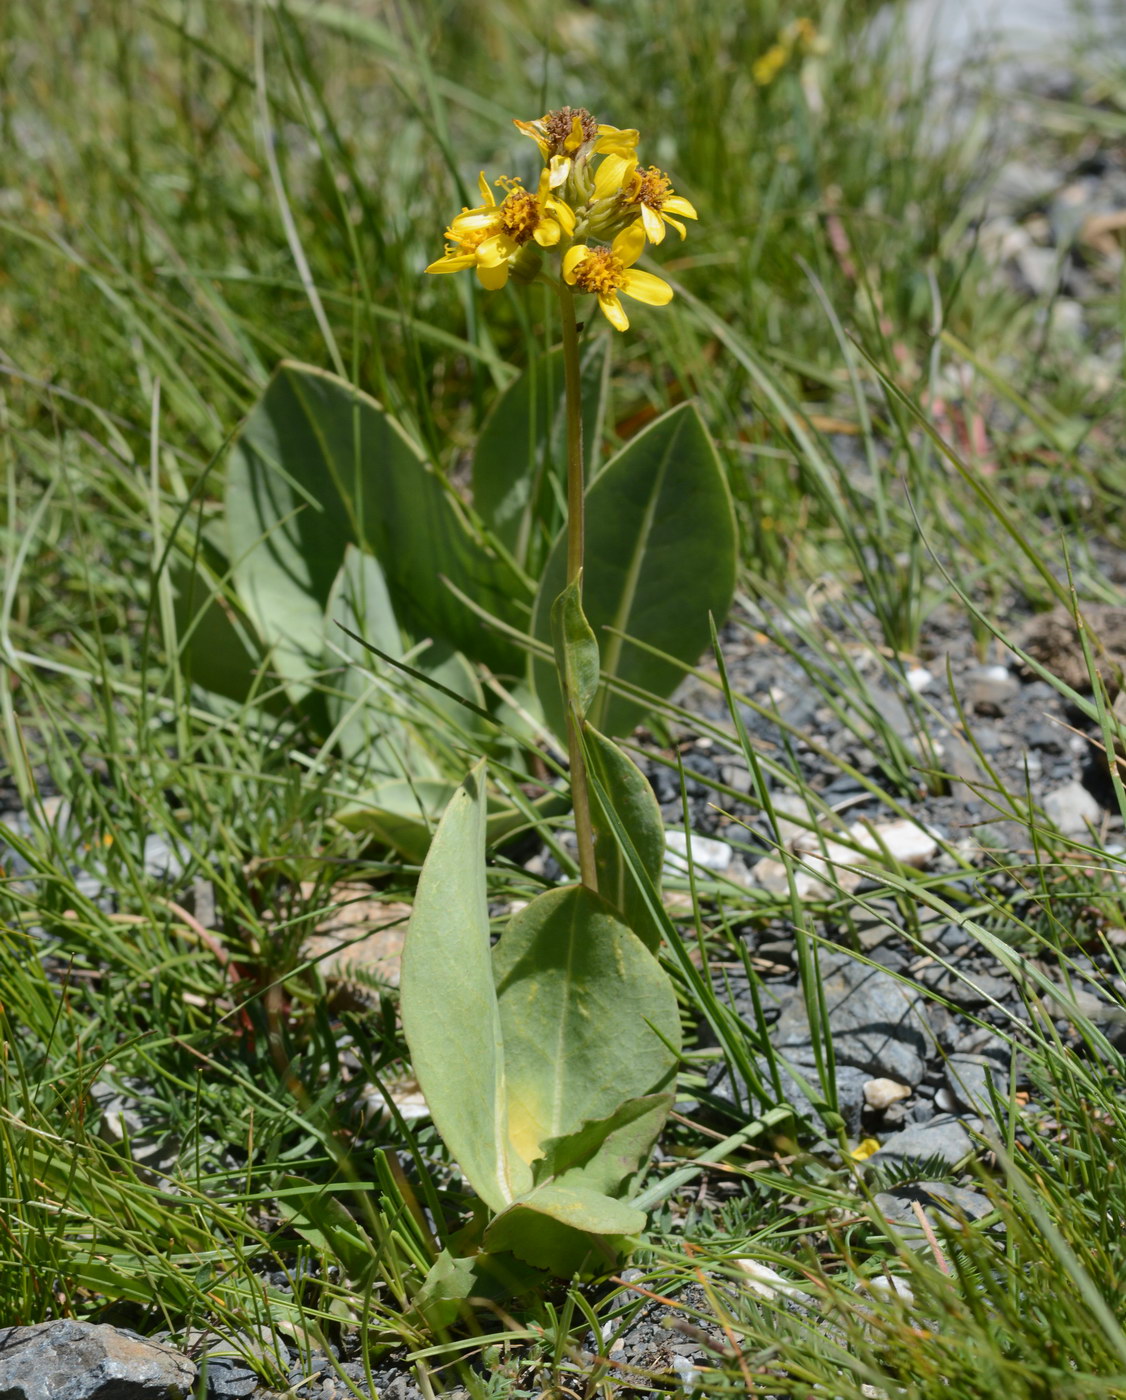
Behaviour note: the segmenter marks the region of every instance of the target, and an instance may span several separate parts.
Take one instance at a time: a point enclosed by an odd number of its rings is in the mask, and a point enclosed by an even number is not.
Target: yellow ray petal
[[[598,128],[598,137],[594,148],[596,152],[606,154],[612,153],[628,157],[635,151],[639,138],[639,132],[635,129],[619,129],[612,126],[600,124]]]
[[[677,195],[665,196],[662,202],[662,212],[667,211],[685,218],[697,219],[698,215],[693,205],[684,197]]]
[[[473,254],[459,255],[447,256],[432,263],[424,270],[428,273],[445,273],[459,271],[474,265],[477,261]]]
[[[573,234],[575,226],[575,215],[570,205],[563,200],[550,196],[544,203],[545,210],[548,214],[556,219],[565,233],[569,238]]]
[[[561,229],[559,223],[553,218],[541,218],[533,234],[534,241],[542,247],[551,247],[558,243],[561,236]]]
[[[636,269],[630,269],[624,275],[621,290],[626,294],[646,304],[658,306],[668,304],[673,296],[673,290],[669,284],[655,275]]]
[[[594,196],[598,199],[610,197],[618,192],[636,167],[636,159],[629,159],[619,154],[609,154],[604,157],[595,173],[594,188]]]
[[[515,125],[522,133],[535,141],[545,162],[549,159],[549,145],[537,129],[535,123],[513,119]]]
[[[504,287],[508,279],[509,271],[509,265],[506,260],[498,264],[492,265],[477,264],[477,276],[482,285],[489,290],[496,290]]]
[[[649,240],[655,244],[662,242],[665,236],[665,227],[659,213],[647,205],[643,204],[640,207],[641,220],[645,234]]]
[[[497,221],[496,209],[482,208],[464,211],[453,218],[450,228],[454,233],[474,231],[494,225]]]
[[[575,271],[579,264],[589,256],[590,250],[586,245],[578,244],[568,249],[563,258],[562,269],[564,280],[569,284],[573,285],[575,278]]]
[[[518,245],[508,234],[500,233],[484,241],[476,251],[477,264],[491,267],[506,261],[517,249]]]
[[[599,304],[603,313],[614,328],[620,331],[626,331],[629,326],[629,319],[619,299],[616,295],[599,296]]]
[[[646,245],[645,230],[641,221],[637,220],[619,233],[613,241],[612,248],[614,255],[620,259],[625,266],[629,267],[639,258]]]

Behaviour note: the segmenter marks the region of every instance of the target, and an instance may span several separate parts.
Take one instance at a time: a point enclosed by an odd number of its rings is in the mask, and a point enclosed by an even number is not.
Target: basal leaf
[[[485,768],[482,761],[453,796],[432,841],[420,879],[402,957],[400,991],[403,1025],[415,1073],[437,1128],[459,1166],[478,1194],[493,1210],[500,1211],[531,1187],[531,1170],[510,1139],[508,1116],[509,1092],[501,1023],[491,961],[484,861],[486,830]]]
[[[638,938],[627,929],[610,905],[586,887],[573,885],[544,892],[514,916],[492,952],[505,1056],[509,1132],[517,1151],[529,1163],[541,1155],[548,1140],[575,1132],[589,1121],[610,1116],[626,1100],[664,1091],[675,1073],[680,1031],[676,1000],[669,978]]]
[[[634,1243],[632,1238],[645,1228],[646,1214],[623,1202],[581,1186],[567,1186],[553,1182],[539,1188],[497,1216],[485,1233],[485,1245],[490,1252],[508,1251],[536,1267],[546,1268],[558,1276],[591,1275],[613,1268]]]
[[[430,847],[432,834],[455,789],[451,782],[439,780],[412,781],[404,778],[391,780],[375,785],[366,800],[358,800],[336,813],[336,819],[349,830],[369,833],[373,839],[398,851],[414,864],[422,864]],[[528,817],[499,793],[489,793],[487,798],[486,841],[489,846],[497,845],[528,824]],[[569,809],[566,794],[550,791],[535,799],[530,804],[537,818],[549,819]]]
[[[363,755],[372,770],[386,777],[414,776],[420,779],[438,777],[434,767],[419,752],[410,728],[397,720],[395,702],[367,662],[371,655],[335,624],[340,623],[393,656],[402,656],[401,637],[382,570],[373,556],[349,543],[327,602],[324,623],[325,654],[321,669],[327,672],[325,704],[341,753],[350,760]],[[340,653],[354,664],[341,666]]]
[[[475,509],[521,566],[535,578],[565,517],[567,435],[562,351],[558,348],[537,358],[498,398],[480,433],[473,463],[473,497]],[[588,476],[594,471],[601,437],[608,376],[609,336],[596,337],[585,350],[581,366],[584,451]]]
[[[329,1188],[303,1177],[292,1175],[283,1178],[277,1194],[278,1211],[301,1238],[305,1240],[321,1253],[340,1262],[352,1280],[362,1284],[370,1275],[378,1257],[370,1239],[358,1222],[332,1194]]]
[[[629,1100],[608,1117],[584,1124],[577,1132],[547,1141],[542,1158],[533,1165],[537,1186],[553,1180],[561,1184],[578,1185],[608,1195],[621,1195],[624,1185],[646,1161],[673,1105],[673,1095],[663,1094]]]
[[[451,695],[399,670],[362,645],[357,636],[395,660],[403,660],[409,655],[393,611],[382,569],[372,555],[349,545],[326,609],[325,702],[329,718],[338,735],[338,747],[347,757],[365,759],[370,773],[419,781],[436,778],[451,770],[451,742],[461,747],[480,730],[480,721],[454,698],[459,694],[479,707],[485,702],[473,671],[463,656],[444,642],[429,642],[409,650],[411,668],[439,683]]]
[[[523,668],[514,646],[491,631],[442,584],[443,574],[487,611],[521,629],[528,624],[520,578],[475,535],[451,490],[394,420],[375,401],[332,374],[289,361],[279,367],[233,445],[228,472],[226,504],[230,556],[239,595],[281,671],[300,691],[322,659],[324,611],[348,543],[361,547],[380,561],[399,621],[411,635],[441,639],[507,674]]]
[[[737,555],[736,525],[729,489],[711,439],[695,407],[687,404],[671,410],[626,444],[588,486],[586,494],[586,559],[583,587],[583,606],[600,646],[602,676],[620,678],[659,696],[669,695],[682,678],[682,668],[631,645],[619,633],[627,634],[691,666],[710,642],[709,612],[721,621],[733,596]],[[551,642],[551,607],[566,582],[566,537],[559,534],[539,585],[533,616],[533,633],[545,642]],[[610,693],[604,682],[589,719],[609,735],[627,733],[645,716],[642,703]],[[531,672],[549,723],[558,734],[564,733],[564,714],[551,664],[536,658]]]
[[[210,547],[204,538],[189,559],[175,554],[169,561],[179,661],[187,680],[205,690],[243,704],[255,690],[269,690],[261,684],[261,672],[268,664],[254,626],[233,596],[232,586],[222,580],[225,564],[220,552]]]
[[[541,1286],[548,1281],[544,1273],[506,1254],[479,1252],[469,1256],[456,1257],[443,1249],[430,1269],[422,1286],[414,1298],[415,1306],[431,1330],[449,1329],[466,1310],[466,1304],[473,1298],[508,1300]]]

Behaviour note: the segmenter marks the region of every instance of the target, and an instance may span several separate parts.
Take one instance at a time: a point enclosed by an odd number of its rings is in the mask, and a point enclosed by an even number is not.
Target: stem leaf
[[[653,919],[641,880],[648,882],[650,896],[659,898],[665,845],[663,824],[659,805],[647,779],[632,758],[588,723],[582,725],[582,737],[595,846],[599,893],[618,910],[626,924],[654,954],[660,949],[661,928]],[[610,809],[617,819],[617,831],[609,816]]]
[[[580,578],[568,585],[555,601],[552,608],[552,636],[559,682],[565,702],[574,706],[579,721],[586,714],[596,695],[600,678],[598,643],[583,611]]]

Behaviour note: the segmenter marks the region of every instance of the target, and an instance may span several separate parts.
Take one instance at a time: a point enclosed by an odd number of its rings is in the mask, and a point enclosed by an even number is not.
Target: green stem
[[[567,584],[578,583],[580,590],[584,556],[585,514],[579,341],[573,292],[562,280],[557,286],[562,328],[567,434],[567,495],[568,507]],[[587,777],[574,705],[564,676],[560,675],[567,717],[567,736],[572,796],[582,884],[594,890],[598,889]]]
[[[577,581],[583,567],[584,551],[584,477],[581,404],[580,356],[573,293],[565,283],[559,283],[558,290],[561,315],[565,382],[567,434],[567,482],[568,528],[567,585]]]

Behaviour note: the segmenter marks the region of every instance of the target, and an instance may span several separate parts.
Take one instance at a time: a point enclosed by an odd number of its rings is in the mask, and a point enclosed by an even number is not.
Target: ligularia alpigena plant
[[[455,216],[446,232],[446,252],[426,270],[437,274],[472,269],[485,289],[538,282],[555,290],[561,317],[567,439],[566,565],[551,596],[550,627],[559,703],[556,728],[565,727],[580,879],[540,894],[511,917],[495,946],[491,946],[485,863],[485,764],[478,764],[450,802],[431,843],[420,878],[403,957],[401,989],[403,1023],[416,1074],[439,1133],[487,1208],[458,1259],[442,1254],[419,1298],[433,1320],[442,1320],[456,1300],[536,1270],[567,1276],[611,1268],[645,1225],[645,1215],[628,1198],[670,1109],[681,1041],[674,987],[657,959],[663,921],[659,895],[664,839],[659,809],[647,781],[629,757],[591,722],[596,704],[606,705],[598,642],[583,608],[585,497],[580,349],[575,297],[593,294],[609,324],[622,333],[630,326],[622,296],[657,307],[672,300],[672,287],[636,265],[648,245],[662,243],[670,226],[683,238],[695,210],[660,171],[637,160],[638,131],[599,124],[584,108],[565,107],[516,126],[535,141],[545,163],[535,189],[509,177],[480,182],[482,203]],[[660,454],[638,466],[659,475],[676,446],[676,432]]]

